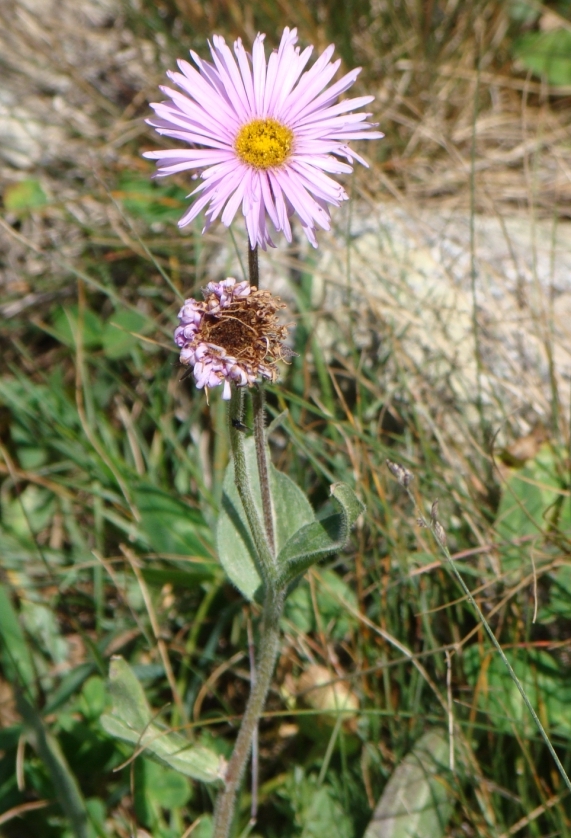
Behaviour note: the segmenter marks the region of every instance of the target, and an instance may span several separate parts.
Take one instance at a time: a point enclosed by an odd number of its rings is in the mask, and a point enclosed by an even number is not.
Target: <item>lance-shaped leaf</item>
[[[455,797],[447,778],[450,774],[448,763],[449,739],[443,731],[431,730],[424,734],[397,767],[386,786],[363,838],[442,838],[447,832],[447,825],[454,807]]]
[[[7,589],[0,584],[0,655],[5,674],[10,682],[17,685],[29,701],[34,701],[37,697],[37,688],[35,671],[32,656],[26,641],[17,613],[12,605]]]
[[[133,490],[133,497],[141,516],[141,528],[153,549],[158,553],[211,558],[211,553],[208,548],[209,532],[201,514],[177,498],[151,485],[142,483]],[[204,570],[208,572],[208,565],[204,564]]]
[[[1,660],[6,674],[15,687],[17,708],[24,722],[30,741],[42,760],[49,774],[59,802],[70,823],[75,838],[88,838],[87,813],[84,800],[76,779],[72,773],[57,740],[49,731],[35,706],[38,693],[32,656],[15,610],[6,589],[0,585],[0,638]]]
[[[191,744],[182,734],[171,731],[155,720],[147,701],[141,685],[133,672],[124,659],[118,656],[111,660],[109,680],[109,690],[113,703],[112,713],[101,716],[101,722],[105,730],[113,736],[136,746],[138,750],[189,777],[204,782],[215,782],[223,778],[225,762],[218,754],[203,746]]]
[[[350,487],[345,484],[340,483],[331,485],[331,493],[339,507],[340,511],[321,520],[315,520],[294,533],[279,553],[277,561],[280,568],[280,583],[285,586],[290,584],[316,562],[342,549],[347,541],[350,529],[365,508]]]
[[[33,746],[44,763],[54,787],[58,800],[63,811],[69,820],[72,832],[75,838],[89,838],[88,818],[86,805],[78,783],[69,766],[57,740],[49,731],[35,707],[18,690],[17,697],[17,708],[23,719]]]
[[[233,462],[228,465],[224,479],[221,509],[217,524],[216,539],[219,558],[230,580],[248,600],[252,601],[262,585],[262,578],[257,566],[257,556],[250,533],[244,509],[235,485]],[[281,550],[293,533],[315,520],[311,505],[302,490],[286,475],[270,465],[270,481],[276,549]],[[261,519],[263,515],[254,439],[244,440],[247,469],[254,501]]]

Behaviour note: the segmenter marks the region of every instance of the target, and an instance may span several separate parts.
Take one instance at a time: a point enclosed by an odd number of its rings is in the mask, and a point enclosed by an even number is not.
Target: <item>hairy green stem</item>
[[[285,596],[283,591],[277,591],[267,588],[263,612],[259,644],[259,651],[255,678],[233,752],[226,771],[224,788],[220,793],[217,801],[214,820],[213,838],[228,838],[233,822],[237,796],[251,751],[253,737],[265,704],[279,650],[280,640],[279,622],[282,613]]]
[[[230,440],[234,464],[235,483],[246,515],[260,564],[266,587],[274,581],[276,576],[274,557],[252,496],[251,487],[246,465],[243,433],[240,427],[243,417],[243,405],[244,389],[233,386],[229,412],[229,426]]]
[[[233,386],[229,414],[230,439],[234,463],[235,482],[248,522],[262,572],[264,585],[264,600],[260,634],[258,659],[252,673],[250,694],[231,758],[225,771],[224,787],[218,797],[215,810],[213,838],[229,838],[234,820],[237,796],[242,782],[270,685],[280,645],[280,620],[284,605],[286,589],[278,585],[275,555],[275,541],[265,428],[265,401],[262,386],[254,388],[253,397],[255,442],[263,517],[262,524],[253,496],[247,471],[243,435],[243,389]],[[249,280],[251,285],[259,285],[258,250],[248,247]]]
[[[264,522],[265,532],[272,558],[275,559],[276,550],[268,462],[265,429],[265,395],[263,389],[263,381],[253,390],[254,430],[256,452]],[[251,285],[259,287],[259,271],[258,246],[253,248],[248,244],[248,261],[249,281]]]
[[[274,561],[276,552],[272,503],[269,474],[268,455],[265,430],[265,396],[262,384],[258,384],[253,391],[254,431],[257,461],[261,495],[265,532]]]

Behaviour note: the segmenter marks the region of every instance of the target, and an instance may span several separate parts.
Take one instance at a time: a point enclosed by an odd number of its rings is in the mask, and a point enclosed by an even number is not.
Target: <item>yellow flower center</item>
[[[239,131],[235,141],[235,149],[239,157],[247,164],[258,169],[265,169],[279,166],[290,156],[294,135],[290,129],[273,118],[256,119],[245,125]]]

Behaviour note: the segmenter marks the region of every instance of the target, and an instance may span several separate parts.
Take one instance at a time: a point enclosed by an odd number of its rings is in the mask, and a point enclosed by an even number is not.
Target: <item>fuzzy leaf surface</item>
[[[234,482],[234,468],[232,462],[228,465],[224,479],[221,511],[218,520],[216,538],[218,554],[225,571],[232,582],[250,602],[262,585],[262,578],[257,566],[257,557],[244,509]],[[315,520],[312,508],[305,494],[289,477],[270,464],[270,486],[272,497],[274,528],[277,552],[285,545],[291,535]],[[258,514],[263,518],[254,439],[247,439],[244,444],[246,460],[250,484]]]
[[[123,658],[117,657],[111,661],[109,681],[109,689],[113,702],[112,713],[101,716],[101,722],[105,730],[113,736],[134,745],[159,762],[172,768],[184,775],[203,782],[215,782],[222,778],[224,765],[219,755],[204,746],[191,744],[185,737],[178,733],[172,732],[155,720],[146,699],[142,686],[129,666]]]
[[[338,483],[331,486],[331,493],[339,507],[340,511],[321,520],[316,520],[300,529],[289,539],[278,555],[278,563],[282,571],[281,580],[283,584],[289,584],[311,566],[323,558],[342,549],[347,541],[351,527],[365,508],[350,487],[345,484]]]

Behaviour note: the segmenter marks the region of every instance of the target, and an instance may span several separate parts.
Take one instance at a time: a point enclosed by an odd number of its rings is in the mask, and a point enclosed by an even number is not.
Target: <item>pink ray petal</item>
[[[230,48],[221,36],[214,35],[210,45],[212,64],[190,51],[195,67],[186,61],[178,61],[179,72],[167,73],[178,89],[162,88],[168,101],[152,104],[156,116],[148,121],[159,134],[187,144],[187,149],[167,149],[145,152],[146,158],[156,160],[158,177],[187,171],[201,180],[191,193],[193,200],[179,223],[183,227],[204,210],[205,230],[217,219],[230,226],[240,208],[245,220],[251,246],[274,246],[268,231],[268,221],[291,242],[290,215],[299,215],[307,239],[316,247],[315,228],[330,229],[329,208],[347,200],[346,192],[333,176],[349,174],[355,161],[367,166],[366,161],[347,144],[351,140],[378,139],[383,136],[364,109],[372,100],[372,96],[362,96],[336,101],[354,82],[360,70],[352,70],[336,82],[331,83],[340,62],[332,60],[334,48],[330,45],[307,70],[312,47],[301,50],[297,45],[297,30],[285,27],[279,45],[266,59],[263,34],[256,36],[250,57],[239,38]],[[275,118],[293,132],[292,154],[279,165],[268,169],[258,169],[239,158],[235,148],[236,135],[250,120]],[[212,358],[205,382],[217,377],[218,383],[228,374]]]

